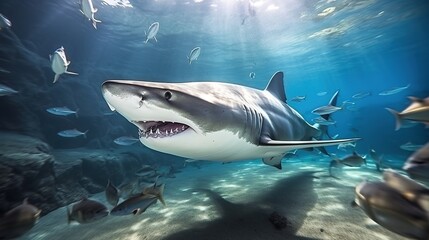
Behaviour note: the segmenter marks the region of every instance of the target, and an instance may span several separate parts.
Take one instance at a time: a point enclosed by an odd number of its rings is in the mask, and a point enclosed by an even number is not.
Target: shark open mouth
[[[188,125],[180,123],[175,122],[159,121],[130,121],[139,128],[139,138],[145,137],[146,138],[151,138],[149,137],[156,138],[170,137],[185,131],[189,128],[190,128]]]

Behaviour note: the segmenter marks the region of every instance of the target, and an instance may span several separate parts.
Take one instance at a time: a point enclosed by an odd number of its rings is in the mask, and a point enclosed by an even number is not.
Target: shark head
[[[220,101],[218,94],[229,94],[224,91],[209,91],[210,84],[201,85],[200,83],[167,83],[120,80],[109,80],[102,84],[102,93],[111,110],[115,110],[139,128],[139,140],[148,147],[159,151],[190,158],[208,158],[229,143],[225,137],[225,132],[230,135],[237,134],[246,123],[239,118],[243,116],[236,111],[231,110],[235,105],[234,101]]]

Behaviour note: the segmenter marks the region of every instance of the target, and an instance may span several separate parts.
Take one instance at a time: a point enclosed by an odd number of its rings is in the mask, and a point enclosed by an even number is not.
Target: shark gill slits
[[[170,91],[166,91],[164,94],[164,96],[166,100],[170,100],[172,96],[172,93]]]
[[[144,100],[144,96],[142,94],[139,102],[139,108],[141,108],[143,104]]]

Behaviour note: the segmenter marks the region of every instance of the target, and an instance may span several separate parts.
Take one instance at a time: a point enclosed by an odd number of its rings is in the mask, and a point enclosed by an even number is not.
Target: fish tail
[[[75,113],[76,118],[80,117],[78,115],[79,108],[77,108],[75,112]]]
[[[58,80],[60,76],[60,74],[55,74],[53,83],[56,83]]]
[[[394,110],[389,108],[384,108],[387,110],[392,114],[394,115],[396,123],[395,128],[396,131],[400,129],[403,123],[403,120],[399,113]]]
[[[83,134],[83,135],[86,140],[87,136],[88,135],[86,135],[89,130],[86,130]]]
[[[93,26],[96,30],[97,28],[96,23],[97,23],[93,18],[92,23]]]
[[[159,194],[156,195],[158,196],[156,196],[161,203],[165,206],[166,206],[163,195],[164,189],[165,184],[164,186],[164,184],[160,186]]]
[[[67,71],[65,71],[66,74],[73,75],[80,75],[78,73]]]

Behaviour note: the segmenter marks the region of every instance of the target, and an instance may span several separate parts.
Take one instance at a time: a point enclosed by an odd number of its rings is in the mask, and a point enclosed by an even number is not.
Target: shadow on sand
[[[193,228],[172,234],[164,239],[172,240],[177,239],[198,239],[202,240],[237,239],[315,239],[297,236],[296,233],[306,218],[307,212],[311,210],[317,201],[317,196],[313,189],[314,172],[305,172],[277,181],[272,187],[261,193],[254,199],[249,199],[247,203],[233,203],[223,198],[217,193],[211,190],[205,189],[195,189],[194,191],[200,192],[206,194],[215,205],[219,213],[220,217],[212,221],[208,221],[201,222]],[[270,223],[269,218],[274,211],[286,217],[291,224],[285,229],[279,231]],[[320,230],[315,227],[315,232]]]

